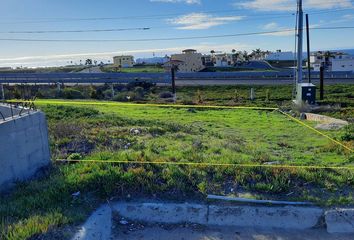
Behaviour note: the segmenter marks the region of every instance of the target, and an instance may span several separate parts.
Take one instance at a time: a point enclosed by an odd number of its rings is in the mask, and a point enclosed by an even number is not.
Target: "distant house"
[[[294,53],[289,51],[290,52],[282,52],[281,50],[277,50],[276,52],[269,53],[265,59],[267,61],[293,61],[295,59],[295,55]]]
[[[234,58],[233,54],[230,54],[224,53],[222,54],[218,54],[214,56],[215,60],[213,61],[215,62],[214,66],[217,67],[230,67],[234,66],[235,62],[234,63]]]
[[[212,56],[210,55],[203,55],[202,58],[202,64],[206,67],[213,67],[214,65],[214,60]]]
[[[318,51],[319,52],[312,53],[310,59],[310,63],[314,70],[316,71],[320,71],[320,66],[324,66],[327,71],[354,71],[354,56],[352,56],[342,52]]]
[[[149,65],[154,64],[164,64],[170,60],[171,59],[167,56],[163,57],[159,57],[147,58],[140,58],[136,59],[136,64],[145,64]]]
[[[0,67],[0,71],[4,71],[11,70],[13,69],[10,67]]]
[[[123,68],[129,68],[134,66],[134,57],[130,55],[123,55],[121,56],[117,56],[113,57],[113,62],[115,66]]]
[[[182,54],[175,54],[171,56],[171,60],[174,61],[179,61],[184,62],[179,65],[179,72],[186,72],[184,73],[193,72],[198,72],[204,69],[205,67],[203,64],[202,59],[203,55],[201,53],[197,53],[197,51],[193,49],[187,49],[183,51],[182,50]]]

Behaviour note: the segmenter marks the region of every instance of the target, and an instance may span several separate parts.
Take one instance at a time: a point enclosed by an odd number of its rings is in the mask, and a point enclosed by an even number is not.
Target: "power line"
[[[235,34],[216,35],[202,36],[182,37],[160,38],[145,38],[139,39],[39,39],[17,38],[0,38],[0,41],[6,41],[29,42],[137,42],[160,41],[184,40],[203,39],[218,38],[237,37],[244,36],[263,35],[267,35],[280,33],[293,32],[295,29],[285,29],[283,30],[268,31],[258,32],[243,33]],[[339,30],[354,29],[354,26],[340,26],[336,27],[313,27],[309,29],[316,30]]]
[[[109,32],[128,31],[136,31],[140,30],[142,31],[149,30],[152,28],[148,27],[144,27],[140,28],[125,28],[107,29],[100,29],[82,30],[46,30],[40,31],[42,30],[23,31],[16,31],[0,32],[0,33],[5,34],[3,33],[10,34],[23,34],[21,33],[28,34],[32,34],[51,33],[75,33],[94,32]]]
[[[116,17],[104,17],[82,18],[46,18],[42,20],[28,21],[6,22],[0,22],[0,24],[35,23],[41,23],[62,22],[86,21],[94,21],[117,20],[133,20],[131,19],[140,20],[157,19],[161,19],[169,17],[185,15],[188,15],[188,13],[172,13],[170,14],[144,15],[136,15]],[[317,14],[344,11],[352,10],[354,7],[339,7],[329,10],[306,11],[309,14]],[[227,13],[244,12],[244,10],[237,9],[239,10],[216,10],[212,11],[192,12],[195,13],[203,14],[222,13]],[[282,13],[274,14],[261,14],[257,13],[256,17],[261,16],[289,16],[289,15],[293,16],[296,14],[291,12],[292,13],[280,14]],[[321,3],[341,3],[338,1],[325,1]],[[188,16],[191,18],[196,18],[199,16]],[[354,3],[353,1],[349,3]]]
[[[84,33],[105,32],[110,32],[131,31],[143,31],[155,29],[164,29],[173,28],[169,26],[154,26],[152,27],[147,27],[125,28],[119,28],[103,29],[99,29],[77,30],[36,30],[16,31],[12,31],[0,32],[2,34],[33,34],[54,33]],[[276,19],[293,17],[296,15],[294,14],[270,14],[266,16],[275,16],[273,17],[262,17],[262,15],[259,16],[261,17],[255,17],[249,18],[252,16],[245,16],[244,20],[243,18],[238,21],[246,22],[257,21],[265,19]],[[325,10],[314,12],[311,14],[319,14],[338,11],[349,10],[347,9],[339,9],[335,10]]]

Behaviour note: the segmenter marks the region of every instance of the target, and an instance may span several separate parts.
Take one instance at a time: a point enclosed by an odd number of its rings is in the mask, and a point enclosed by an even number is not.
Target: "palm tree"
[[[86,59],[85,64],[86,65],[92,65],[92,59]]]
[[[257,49],[252,51],[252,55],[254,56],[255,60],[260,60],[260,59],[262,55],[262,50],[258,48]]]
[[[329,51],[327,51],[323,53],[324,59],[324,65],[325,69],[329,69],[327,68],[329,67],[331,62],[330,59],[335,57],[335,54]]]

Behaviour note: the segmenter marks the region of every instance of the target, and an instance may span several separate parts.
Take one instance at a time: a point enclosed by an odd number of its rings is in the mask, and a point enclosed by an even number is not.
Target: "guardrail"
[[[2,112],[0,108],[0,116],[3,121],[6,121],[7,118],[14,118],[18,116],[23,116],[21,115],[25,112],[30,115],[31,111],[36,111],[37,109],[34,103],[34,101],[33,99],[29,100],[24,100],[16,102],[17,101],[6,102],[2,102],[2,106],[8,108],[8,113],[6,114],[3,109],[3,111]]]
[[[9,73],[11,74],[6,73],[4,74],[0,74],[0,83],[34,83],[32,84],[39,83],[54,83],[52,84],[59,83],[119,83],[126,84],[137,80],[144,81],[150,81],[154,83],[170,83],[170,75],[163,73]]]
[[[158,84],[171,84],[171,76],[167,73],[4,73],[0,75],[0,84],[46,84],[69,83],[74,84],[76,83],[81,84],[85,83],[100,84],[104,83],[111,84],[127,84],[136,81],[146,81]],[[219,79],[223,80],[242,79],[290,79],[294,78],[294,71],[284,71],[274,72],[267,71],[263,72],[208,72],[186,73],[176,73],[176,80],[210,80]],[[324,74],[326,79],[354,79],[354,72],[328,72]],[[319,72],[312,72],[311,75],[313,79],[319,79]],[[308,74],[304,73],[304,78],[306,78]]]

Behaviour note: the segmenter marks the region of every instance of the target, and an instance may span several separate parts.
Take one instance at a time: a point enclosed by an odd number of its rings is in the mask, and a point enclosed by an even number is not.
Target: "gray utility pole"
[[[309,21],[309,16],[310,15],[306,14],[306,23],[307,39],[307,63],[308,67],[307,65],[308,73],[308,83],[311,83],[311,72],[310,59],[311,55],[310,46],[310,38]]]
[[[297,83],[302,83],[303,81],[302,62],[303,64],[303,15],[302,0],[298,0],[298,23],[297,42]]]
[[[298,3],[298,18],[297,41],[297,74],[296,78],[297,86],[297,94],[296,98],[295,103],[301,106],[303,103],[314,104],[315,104],[316,98],[316,86],[310,83],[303,83],[303,71],[302,67],[303,59],[303,25],[303,9],[302,0],[298,0],[297,5]]]

